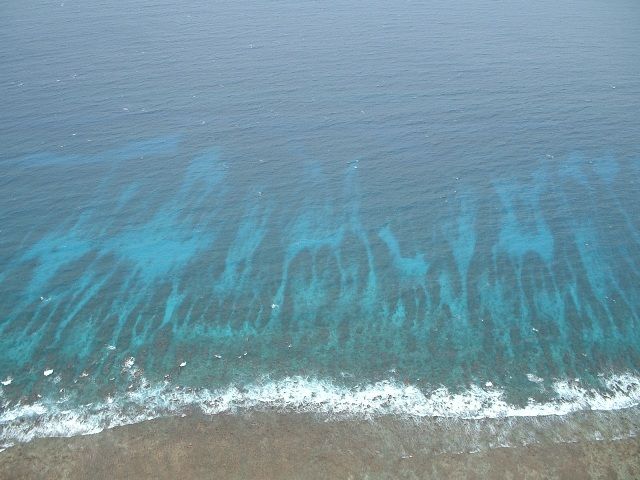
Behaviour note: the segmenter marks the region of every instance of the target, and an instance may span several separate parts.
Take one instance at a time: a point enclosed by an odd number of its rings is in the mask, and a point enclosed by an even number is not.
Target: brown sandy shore
[[[635,438],[612,441],[584,441],[573,443],[550,443],[508,448],[489,448],[459,453],[439,449],[437,439],[427,437],[436,432],[414,424],[386,419],[373,421],[322,421],[306,415],[284,415],[265,413],[247,415],[190,416],[185,418],[166,418],[116,428],[93,435],[64,438],[39,439],[0,452],[0,479],[246,479],[385,478],[464,479],[499,478],[526,479],[559,478],[577,479],[594,478],[640,478],[640,440]]]

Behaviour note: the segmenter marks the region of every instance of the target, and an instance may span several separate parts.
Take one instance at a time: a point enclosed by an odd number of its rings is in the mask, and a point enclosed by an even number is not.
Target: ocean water
[[[619,410],[626,420],[610,436],[635,435],[640,426],[635,410],[640,400],[640,46],[640,6],[635,2],[450,2],[270,1],[110,2],[65,0],[25,2],[9,0],[0,9],[0,445],[48,435],[72,435],[160,416],[270,408],[335,415],[481,419],[542,417]]]

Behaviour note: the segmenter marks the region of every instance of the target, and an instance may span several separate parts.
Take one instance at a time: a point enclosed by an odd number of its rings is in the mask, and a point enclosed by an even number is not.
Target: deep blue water
[[[107,2],[54,1],[3,2],[0,10],[0,377],[12,380],[2,388],[3,426],[13,425],[6,415],[18,405],[36,402],[70,409],[169,381],[168,385],[210,390],[299,376],[349,387],[388,380],[429,392],[444,385],[451,393],[475,387],[497,389],[510,405],[553,401],[559,394],[553,382],[580,382],[581,388],[639,398],[640,389],[611,392],[601,378],[639,373],[640,357],[640,6],[635,2],[491,2],[273,1]]]

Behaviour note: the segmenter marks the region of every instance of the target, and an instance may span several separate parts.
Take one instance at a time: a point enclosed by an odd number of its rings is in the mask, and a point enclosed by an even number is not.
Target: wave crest
[[[103,402],[72,406],[70,399],[53,402],[41,401],[29,405],[5,406],[0,416],[0,448],[19,442],[26,442],[39,437],[63,437],[96,433],[105,429],[162,417],[179,415],[188,411],[198,410],[207,415],[253,410],[321,414],[333,418],[370,418],[388,415],[414,419],[437,417],[464,419],[486,419],[567,415],[574,412],[619,410],[640,405],[640,377],[625,373],[602,378],[603,391],[587,388],[574,381],[557,381],[552,384],[556,399],[546,402],[529,401],[525,406],[514,406],[504,400],[504,391],[497,388],[482,388],[476,385],[461,393],[451,393],[445,386],[426,392],[416,387],[389,380],[352,388],[338,386],[331,380],[291,377],[276,381],[268,381],[243,387],[232,386],[218,390],[178,388],[167,382],[147,387],[143,387]]]

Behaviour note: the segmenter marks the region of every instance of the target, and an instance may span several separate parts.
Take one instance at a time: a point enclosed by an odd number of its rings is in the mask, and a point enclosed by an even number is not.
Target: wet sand
[[[269,413],[254,413],[242,415],[193,416],[155,420],[116,428],[92,435],[69,438],[38,439],[0,452],[0,479],[113,479],[125,478],[158,479],[247,479],[383,478],[466,479],[497,478],[529,479],[640,478],[640,441],[636,438],[608,441],[582,441],[574,443],[549,443],[507,448],[494,447],[472,452],[471,447],[453,453],[450,443],[439,443],[438,435],[446,435],[447,426],[431,427],[390,419],[371,421],[326,421],[306,415],[285,415]]]

